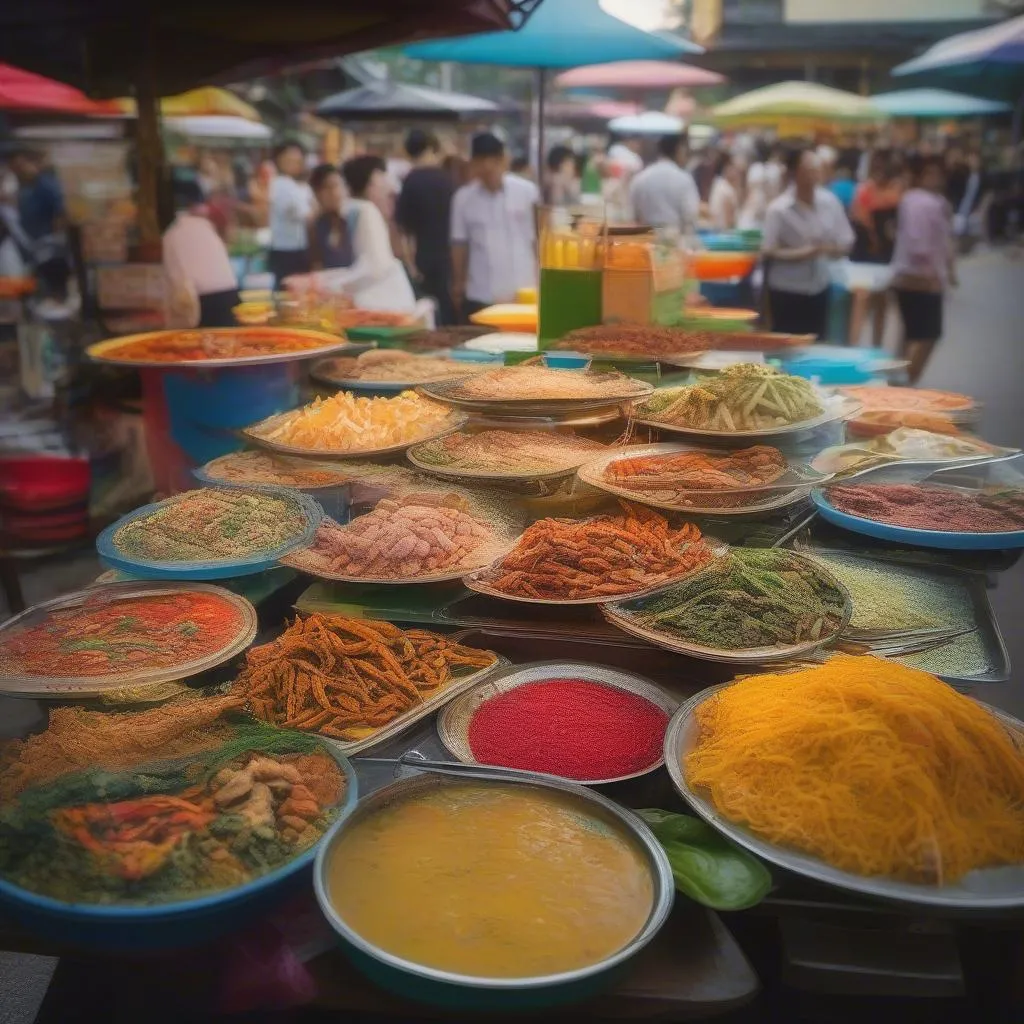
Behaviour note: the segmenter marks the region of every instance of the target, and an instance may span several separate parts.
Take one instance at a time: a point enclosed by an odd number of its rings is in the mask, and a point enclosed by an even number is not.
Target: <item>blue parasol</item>
[[[1012,111],[1012,105],[1001,101],[986,99],[942,89],[921,88],[896,91],[871,96],[871,102],[892,117],[925,118],[954,118],[993,115]]]
[[[547,71],[625,60],[670,60],[685,54],[702,53],[704,48],[681,38],[643,31],[604,11],[597,0],[544,0],[521,29],[514,31],[491,32],[469,37],[431,41],[410,45],[403,50],[407,56],[422,60],[534,68],[537,73],[539,155],[543,155],[543,106]]]

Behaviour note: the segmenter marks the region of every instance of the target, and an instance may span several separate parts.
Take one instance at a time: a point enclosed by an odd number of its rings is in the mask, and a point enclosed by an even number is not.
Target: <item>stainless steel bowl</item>
[[[438,786],[464,784],[464,780],[428,773],[402,779],[365,797],[351,814],[335,823],[321,843],[314,868],[314,888],[322,912],[345,945],[352,961],[374,982],[407,998],[460,1009],[523,1008],[562,1004],[587,998],[614,981],[620,969],[651,941],[666,921],[674,899],[674,885],[668,857],[648,827],[634,814],[610,800],[579,785],[546,776],[533,777],[487,769],[493,780],[474,780],[474,785],[509,784],[568,793],[587,806],[587,810],[632,837],[647,861],[654,893],[648,920],[638,934],[616,953],[587,967],[552,975],[519,978],[470,976],[433,968],[397,957],[363,938],[346,923],[331,903],[327,868],[335,842],[350,828],[395,801]]]

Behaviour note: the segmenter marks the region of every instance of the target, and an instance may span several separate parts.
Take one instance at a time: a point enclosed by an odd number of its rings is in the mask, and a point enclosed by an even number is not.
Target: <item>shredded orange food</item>
[[[753,676],[726,688],[696,710],[700,733],[697,745],[683,760],[689,786],[707,793],[720,813],[774,844],[794,847],[849,872],[928,884],[947,884],[978,868],[1024,863],[1024,736],[1011,732],[985,709],[927,673],[868,656],[833,656],[826,665],[796,672]]]

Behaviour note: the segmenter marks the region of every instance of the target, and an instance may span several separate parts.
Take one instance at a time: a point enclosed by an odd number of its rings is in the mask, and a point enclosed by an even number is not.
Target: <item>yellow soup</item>
[[[510,785],[451,784],[410,795],[355,824],[333,846],[329,866],[329,898],[342,919],[362,937],[391,954],[419,964],[475,977],[524,977],[549,975],[589,966],[622,949],[645,925],[653,903],[652,883],[643,853],[627,835],[592,815],[573,797]]]

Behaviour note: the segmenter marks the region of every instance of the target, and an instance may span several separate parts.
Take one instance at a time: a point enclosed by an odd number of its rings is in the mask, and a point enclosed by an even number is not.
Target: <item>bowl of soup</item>
[[[525,780],[512,774],[482,781],[427,774],[401,780],[363,799],[352,814],[332,828],[318,854],[314,875],[318,903],[355,965],[374,982],[407,998],[462,1009],[512,1009],[561,1004],[587,998],[615,980],[625,965],[656,935],[671,910],[674,889],[669,862],[653,835],[639,819],[606,798],[570,782]]]

